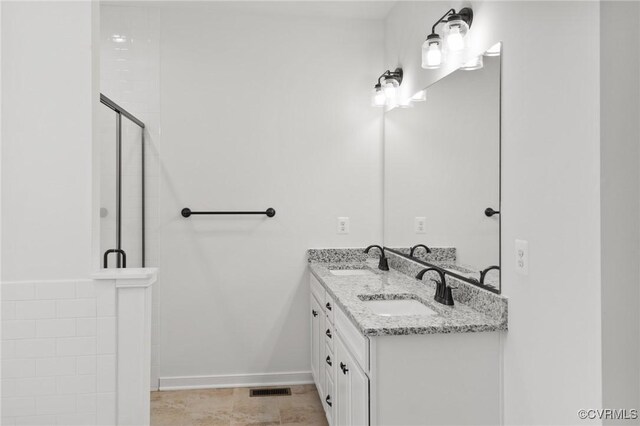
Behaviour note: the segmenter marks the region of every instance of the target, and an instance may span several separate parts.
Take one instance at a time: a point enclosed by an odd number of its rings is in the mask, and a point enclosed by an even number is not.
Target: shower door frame
[[[122,186],[122,115],[141,128],[141,229],[141,266],[145,268],[145,138],[144,134],[146,125],[135,116],[100,92],[100,102],[104,105],[113,110],[116,114],[116,215],[116,249],[121,251],[121,230],[122,196],[121,192]],[[121,257],[117,255],[117,268],[121,268]]]

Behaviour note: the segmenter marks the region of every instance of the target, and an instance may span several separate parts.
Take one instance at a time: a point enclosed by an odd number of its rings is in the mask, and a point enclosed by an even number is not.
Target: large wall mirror
[[[386,249],[410,257],[426,265],[440,267],[450,276],[480,286],[496,293],[500,293],[500,213],[501,103],[501,43],[481,57],[483,63],[481,68],[456,70],[414,96],[410,107],[392,109],[385,114],[384,236]],[[429,248],[430,253],[423,247],[411,248],[421,244]]]

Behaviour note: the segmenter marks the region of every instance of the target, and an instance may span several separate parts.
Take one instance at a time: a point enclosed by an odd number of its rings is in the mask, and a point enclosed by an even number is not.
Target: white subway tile
[[[30,416],[18,417],[15,422],[15,426],[43,426],[54,425],[57,420],[55,415],[47,415],[45,416]]]
[[[10,397],[6,398],[2,397],[2,415],[7,417],[18,416],[23,416],[34,415],[36,412],[36,405],[34,397]]]
[[[35,369],[37,377],[59,376],[76,374],[76,357],[56,357],[54,358],[35,359]]]
[[[76,287],[75,282],[53,281],[35,283],[35,298],[40,300],[51,299],[72,299],[76,297]]]
[[[79,413],[96,413],[96,393],[91,393],[93,394],[77,395],[76,399],[77,411]]]
[[[15,347],[16,341],[14,340],[5,340],[7,341],[2,341],[1,346],[1,358],[4,359],[11,359],[16,357],[15,352]]]
[[[59,338],[56,342],[56,352],[57,356],[90,355],[94,355],[96,352],[96,337],[74,337],[72,338]]]
[[[17,393],[16,390],[16,378],[2,378],[0,381],[1,390],[1,394],[3,398],[11,397],[15,397]]]
[[[24,339],[15,341],[15,349],[14,356],[17,358],[41,358],[53,356],[55,355],[55,339]]]
[[[38,320],[36,323],[36,337],[72,337],[76,335],[76,323],[74,319],[48,319],[46,320]]]
[[[32,378],[22,378],[16,379],[15,388],[16,396],[29,396],[50,395],[54,395],[56,392],[56,387],[55,378],[51,377],[36,377]]]
[[[6,301],[21,300],[30,300],[34,298],[35,294],[34,285],[33,283],[19,282],[13,282],[11,283],[3,283],[0,287],[1,294],[2,300]]]
[[[81,318],[76,320],[76,336],[81,337],[91,337],[96,336],[96,318]]]
[[[75,412],[76,408],[76,401],[74,395],[57,395],[53,396],[44,396],[36,397],[36,414],[62,414]]]
[[[94,317],[96,316],[96,301],[92,299],[75,299],[71,300],[60,300],[56,301],[56,312],[58,318],[71,318]]]
[[[86,298],[95,298],[96,296],[95,285],[93,280],[84,281],[76,282],[76,297],[81,299]]]
[[[99,355],[97,358],[97,392],[111,392],[115,391],[116,375],[116,362],[115,355]]]
[[[110,354],[115,353],[116,343],[116,323],[115,318],[97,318],[97,354]]]
[[[96,413],[80,413],[78,414],[65,414],[57,416],[57,426],[81,426],[94,425],[96,422]]]
[[[15,319],[16,311],[15,302],[11,301],[9,302],[2,302],[1,306],[2,312],[2,320],[13,320]]]
[[[92,375],[74,375],[72,376],[61,376],[56,378],[56,394],[77,394],[96,393],[96,376]]]
[[[2,378],[15,378],[34,377],[36,372],[35,363],[35,359],[18,358],[16,359],[2,359]]]
[[[15,426],[16,417],[8,417],[2,416],[2,417],[0,420],[0,425],[5,426]]]
[[[116,401],[115,392],[109,393],[101,393],[97,394],[96,398],[97,418],[97,424],[101,426],[111,426],[116,424]]]
[[[6,340],[11,339],[18,339],[35,338],[35,320],[7,320],[2,322],[2,338]]]
[[[40,319],[55,318],[55,302],[50,300],[35,300],[31,301],[16,301],[16,319]]]
[[[116,312],[116,294],[113,282],[106,280],[97,282],[95,287],[96,291],[97,311],[97,316],[103,317],[108,316],[115,316]]]
[[[80,356],[76,358],[77,364],[77,374],[91,374],[96,375],[96,370],[97,360],[95,355],[88,356]]]

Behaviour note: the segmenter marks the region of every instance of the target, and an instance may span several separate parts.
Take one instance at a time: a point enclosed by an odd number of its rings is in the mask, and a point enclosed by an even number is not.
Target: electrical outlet
[[[337,220],[338,223],[337,228],[337,233],[340,234],[348,234],[350,229],[349,217],[338,217]]]
[[[415,233],[422,234],[426,233],[426,217],[415,217],[414,225]]]
[[[519,274],[524,275],[528,275],[529,263],[529,254],[528,241],[522,240],[515,240],[515,250],[516,270]]]

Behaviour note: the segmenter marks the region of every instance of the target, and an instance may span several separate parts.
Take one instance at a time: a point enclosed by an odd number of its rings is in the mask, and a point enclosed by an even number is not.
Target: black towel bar
[[[183,208],[181,211],[181,215],[186,218],[190,217],[192,215],[265,215],[268,217],[274,217],[276,213],[275,209],[269,208],[265,211],[193,211],[189,208]]]

